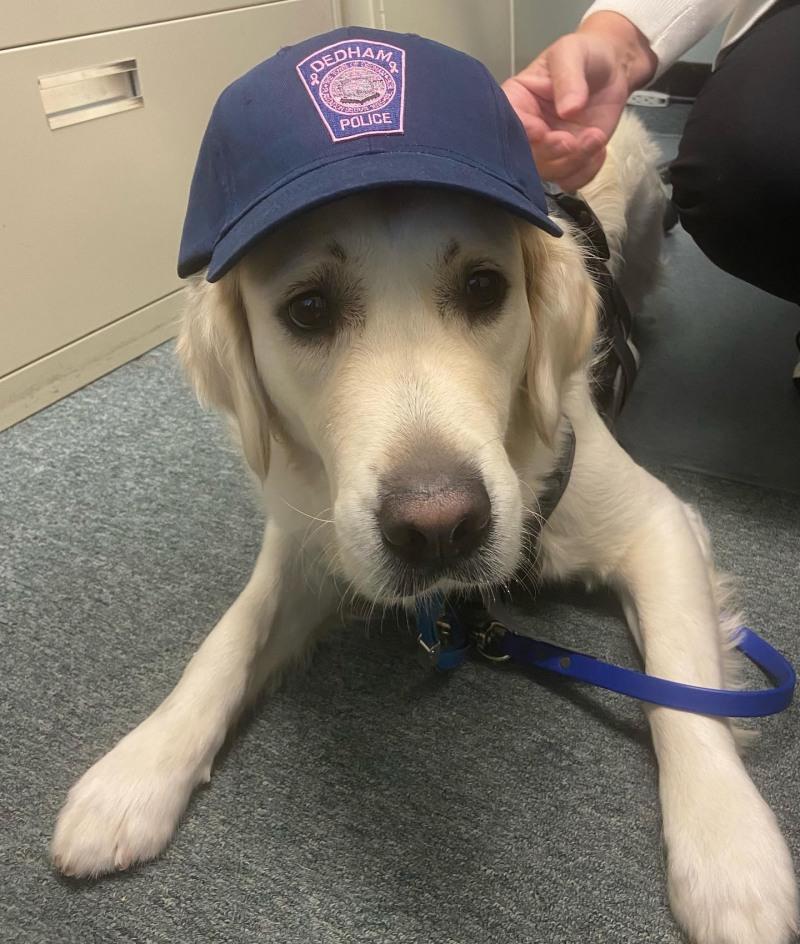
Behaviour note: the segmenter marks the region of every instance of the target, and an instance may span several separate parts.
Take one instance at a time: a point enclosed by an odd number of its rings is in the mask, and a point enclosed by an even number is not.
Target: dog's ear
[[[200,401],[222,410],[233,420],[246,460],[253,471],[261,480],[267,476],[270,450],[269,403],[255,364],[250,333],[235,274],[229,273],[217,282],[209,284],[202,275],[191,278],[188,287],[188,300],[177,344],[178,354]]]
[[[527,369],[527,383],[536,430],[546,443],[552,445],[561,415],[563,393],[568,379],[586,364],[591,352],[597,324],[598,296],[593,282],[586,268],[582,250],[567,230],[561,238],[555,238],[530,225],[524,225],[521,231],[527,293],[532,322],[532,327]]]

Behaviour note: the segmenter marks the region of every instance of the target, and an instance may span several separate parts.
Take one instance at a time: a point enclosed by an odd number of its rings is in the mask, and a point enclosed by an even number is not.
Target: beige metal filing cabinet
[[[226,83],[283,46],[345,22],[422,33],[468,51],[484,60],[499,79],[509,74],[512,60],[513,0],[96,0],[1,0],[0,21],[0,430],[170,337],[182,305],[181,284],[175,273],[175,260],[193,162],[213,101]]]
[[[282,0],[270,3],[226,3],[210,0],[107,0],[103,3],[55,0],[5,0],[0,18],[0,106],[3,142],[0,164],[0,429],[169,337],[181,305],[181,284],[174,271],[177,247],[193,161],[214,99],[225,84],[282,46],[335,25],[332,0]]]

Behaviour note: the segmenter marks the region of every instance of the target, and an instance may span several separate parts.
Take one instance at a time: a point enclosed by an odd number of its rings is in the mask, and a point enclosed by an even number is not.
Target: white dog
[[[721,592],[700,517],[622,452],[593,407],[589,384],[596,325],[596,293],[570,227],[560,241],[473,196],[408,189],[357,195],[294,220],[270,234],[218,283],[195,276],[178,350],[200,397],[230,415],[268,513],[263,546],[248,585],[192,659],[171,696],[75,784],[61,813],[52,844],[52,860],[66,875],[94,876],[157,856],[170,841],[195,786],[210,778],[215,756],[236,719],[263,686],[304,654],[348,594],[377,603],[409,605],[419,593],[503,585],[528,566],[525,525],[559,456],[566,417],[576,432],[576,453],[569,485],[541,534],[535,565],[544,579],[582,578],[617,590],[649,674],[703,686],[725,687],[731,623],[720,611]],[[675,916],[694,941],[712,944],[782,944],[797,926],[797,896],[792,861],[774,816],[748,777],[727,721],[659,707],[646,707],[658,758],[670,897]],[[612,249],[612,265],[633,305],[652,278],[659,239],[661,201],[651,145],[634,119],[624,118],[599,177],[582,192],[601,220]]]

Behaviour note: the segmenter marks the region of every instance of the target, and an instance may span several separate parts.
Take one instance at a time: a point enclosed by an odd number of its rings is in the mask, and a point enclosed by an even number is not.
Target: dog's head
[[[305,214],[270,234],[217,284],[196,279],[180,342],[181,354],[199,394],[234,417],[248,465],[273,490],[293,476],[319,505],[300,510],[331,519],[332,564],[365,596],[389,603],[440,587],[486,586],[510,579],[521,562],[526,514],[535,512],[535,495],[521,483],[534,454],[546,455],[558,427],[565,386],[588,357],[595,326],[596,297],[577,246],[568,233],[560,241],[474,197],[463,194],[409,189],[356,195]],[[270,473],[270,442],[278,443],[283,471]]]

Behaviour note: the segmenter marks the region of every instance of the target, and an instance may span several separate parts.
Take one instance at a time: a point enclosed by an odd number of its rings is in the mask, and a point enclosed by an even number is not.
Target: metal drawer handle
[[[42,76],[38,80],[40,93],[50,128],[56,129],[140,107],[144,104],[140,90],[136,59],[131,59]]]

